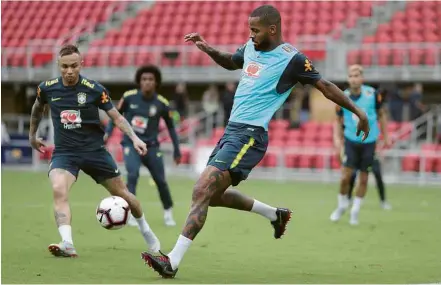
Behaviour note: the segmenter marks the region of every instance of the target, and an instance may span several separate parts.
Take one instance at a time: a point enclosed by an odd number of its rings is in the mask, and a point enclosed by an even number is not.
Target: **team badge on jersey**
[[[86,103],[86,97],[87,95],[85,93],[81,92],[77,94],[77,100],[80,105],[82,105]]]
[[[312,62],[311,62],[307,59],[305,59],[305,65],[304,63],[305,71],[305,72],[312,71],[313,69],[313,67]]]
[[[157,111],[157,107],[153,105],[152,105],[149,110],[149,116],[152,117],[156,115]]]
[[[245,74],[249,76],[250,77],[259,77],[260,75],[261,69],[262,71],[262,66],[259,64],[254,62],[250,62],[245,68],[244,70]]]
[[[79,110],[65,110],[60,113],[61,124],[62,123],[63,124],[65,129],[74,129],[81,128],[81,124],[82,120],[81,119],[81,114]]]

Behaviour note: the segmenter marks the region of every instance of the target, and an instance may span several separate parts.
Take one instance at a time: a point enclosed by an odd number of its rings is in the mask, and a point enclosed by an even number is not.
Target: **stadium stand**
[[[197,30],[211,43],[217,45],[242,45],[249,34],[246,21],[253,8],[259,5],[259,1],[224,1],[220,2],[212,1],[197,2],[175,1],[157,3],[150,9],[143,10],[134,18],[126,20],[122,25],[121,29],[108,31],[104,39],[93,42],[85,62],[86,66],[91,66],[108,64],[112,66],[126,66],[151,61],[156,55],[146,52],[137,54],[134,61],[131,53],[118,52],[112,53],[109,63],[106,56],[99,47],[106,46],[166,46],[181,45],[183,35]],[[342,1],[310,2],[294,2],[271,2],[281,11],[286,40],[295,44],[297,36],[308,35],[324,35],[329,34],[341,24],[346,23],[348,28],[353,27],[360,16],[369,17],[371,13],[373,5],[379,5],[384,2],[372,1],[346,2]],[[210,64],[210,59],[202,53],[196,51],[190,54],[188,64],[202,66]],[[243,24],[238,24],[236,19],[244,19]],[[182,60],[178,59],[175,65],[182,65]],[[160,64],[168,65],[169,61],[164,60]],[[349,16],[344,11],[348,9],[352,11]],[[320,11],[317,16],[316,11]],[[320,21],[315,20],[319,17]]]
[[[2,20],[2,33],[1,37],[2,47],[11,47],[16,48],[25,47],[33,40],[57,40],[67,35],[76,28],[81,32],[92,29],[98,24],[107,20],[115,11],[123,9],[126,4],[125,2],[100,1],[5,1],[1,4]],[[24,51],[11,54],[2,65],[15,66],[20,66],[25,65],[26,53]],[[52,50],[48,54],[47,50],[33,55],[33,66],[40,66],[53,60]]]
[[[441,50],[436,46],[431,46],[430,43],[437,43],[441,42],[441,4],[437,1],[429,1],[419,2],[414,2],[408,3],[405,10],[396,12],[393,16],[390,22],[379,25],[375,34],[364,37],[363,44],[372,44],[389,43],[393,44],[408,43],[427,43],[425,48],[418,47],[414,49],[410,49],[405,51],[392,48],[370,49],[356,50],[348,53],[348,63],[359,63],[366,66],[379,64],[380,66],[397,65],[434,65],[439,64],[436,60],[438,52],[438,58],[441,58]],[[378,58],[378,62],[374,62],[374,55]]]

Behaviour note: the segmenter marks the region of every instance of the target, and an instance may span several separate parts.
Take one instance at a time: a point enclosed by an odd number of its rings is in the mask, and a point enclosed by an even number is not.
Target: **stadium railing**
[[[305,38],[298,48],[306,53],[315,63],[320,71],[332,81],[346,81],[346,70],[350,53],[356,51],[369,53],[371,65],[366,64],[365,79],[373,81],[419,80],[432,81],[441,80],[441,43],[387,43],[354,45],[332,40],[320,41]],[[105,82],[117,79],[121,81],[129,81],[136,66],[148,62],[162,66],[167,78],[172,82],[173,80],[192,79],[191,76],[196,76],[198,81],[216,81],[221,74],[227,80],[239,77],[237,72],[224,73],[220,68],[215,68],[215,63],[195,47],[188,45],[178,46],[159,46],[155,47],[131,46],[122,47],[112,46],[91,46],[85,53],[85,62],[91,57],[95,57],[94,64],[86,64],[85,73],[92,71],[97,80]],[[2,48],[2,80],[18,80],[19,78],[38,81],[47,78],[58,76],[56,61],[38,67],[32,59],[35,54],[38,54],[42,47],[29,46],[24,48]],[[433,56],[433,64],[427,65],[422,62],[414,62],[411,58],[415,50],[430,50]],[[12,66],[8,64],[8,54],[25,53],[27,60],[25,66]],[[390,59],[385,63],[380,64],[381,53],[385,50],[391,50],[391,58],[394,53],[400,54],[402,64],[394,64]],[[179,57],[174,61],[166,58],[165,52],[179,52]],[[231,52],[237,50],[237,45],[217,46]],[[55,45],[44,50],[53,54],[57,51],[57,46]],[[363,63],[359,56],[358,61],[350,63]],[[200,72],[206,75],[201,79]]]

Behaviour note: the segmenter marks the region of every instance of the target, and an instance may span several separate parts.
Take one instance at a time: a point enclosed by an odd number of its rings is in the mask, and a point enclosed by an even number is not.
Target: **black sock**
[[[358,173],[354,172],[351,178],[349,186],[348,198],[349,200],[351,199],[354,188],[355,183],[357,175],[357,174]]]
[[[386,198],[385,197],[385,188],[384,183],[382,177],[382,173],[378,171],[375,171],[374,174],[376,180],[378,192],[380,199],[383,202],[385,202]]]

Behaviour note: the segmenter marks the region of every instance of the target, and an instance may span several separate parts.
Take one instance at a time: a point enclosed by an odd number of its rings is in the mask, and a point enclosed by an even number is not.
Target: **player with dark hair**
[[[224,134],[211,155],[207,166],[194,186],[191,207],[187,220],[174,248],[168,255],[143,252],[142,256],[145,262],[166,279],[174,277],[185,253],[205,223],[209,206],[222,207],[257,213],[268,219],[274,229],[274,236],[277,240],[283,235],[292,213],[289,209],[272,207],[228,187],[238,185],[241,181],[246,179],[251,171],[264,156],[268,146],[268,124],[274,114],[286,100],[297,82],[314,85],[329,99],[355,113],[359,117],[358,132],[363,131],[365,137],[370,133],[366,114],[344,95],[338,87],[321,77],[307,57],[282,39],[280,11],[268,4],[254,10],[248,20],[250,39],[233,54],[220,51],[212,47],[198,33],[192,33],[185,36],[185,41],[194,43],[199,49],[206,53],[219,65],[228,70],[242,69],[242,75],[234,97],[234,103],[230,118]]]
[[[111,195],[120,197],[127,201],[149,249],[154,252],[158,252],[160,248],[160,243],[146,221],[140,204],[136,197],[128,191],[120,176],[120,172],[111,155],[105,150],[103,138],[104,133],[100,123],[99,114],[99,109],[105,110],[115,124],[133,141],[133,148],[140,154],[145,154],[147,150],[146,144],[140,140],[127,121],[114,107],[109,96],[109,92],[99,83],[84,77],[80,73],[82,65],[82,59],[78,48],[73,45],[66,45],[59,52],[58,60],[61,76],[57,78],[40,83],[37,89],[37,98],[32,108],[29,138],[31,146],[39,152],[44,152],[44,143],[36,134],[46,103],[50,107],[54,131],[54,141],[55,147],[48,174],[53,190],[55,219],[62,241],[58,244],[49,244],[49,250],[54,256],[69,257],[76,257],[77,253],[73,244],[71,222],[72,217],[68,197],[71,186],[77,179],[80,170],[81,170],[107,189]]]
[[[142,164],[148,168],[157,186],[164,209],[164,221],[167,226],[173,226],[176,224],[173,218],[172,211],[173,204],[168,184],[165,179],[164,165],[161,151],[160,151],[158,138],[160,118],[163,118],[166,124],[172,140],[174,148],[174,159],[177,165],[180,163],[181,155],[179,147],[179,140],[174,126],[172,114],[168,100],[155,92],[160,85],[162,80],[161,72],[156,66],[148,65],[139,68],[136,73],[135,81],[140,88],[131,90],[125,92],[117,107],[119,112],[124,114],[125,118],[130,122],[134,130],[147,145],[148,151],[146,155],[139,155],[133,147],[130,137],[125,135],[121,143],[123,147],[125,164],[127,171],[127,187],[132,194],[136,195],[136,188],[139,177],[139,171]],[[105,140],[111,135],[114,125],[110,121],[106,128]],[[132,219],[128,222],[132,225],[137,225]]]
[[[348,194],[350,189],[350,183],[354,173],[359,170],[359,185],[352,206],[350,216],[350,225],[357,225],[359,222],[358,217],[362,202],[367,190],[368,176],[374,161],[376,147],[380,132],[378,125],[379,121],[384,138],[386,146],[390,145],[387,129],[387,119],[382,105],[383,101],[382,94],[370,86],[363,84],[363,68],[359,65],[351,65],[348,70],[348,75],[349,89],[345,90],[346,96],[358,106],[366,111],[368,115],[371,132],[365,141],[361,141],[356,134],[355,130],[355,126],[358,122],[358,118],[353,116],[351,112],[337,105],[337,111],[338,119],[335,125],[334,144],[343,150],[343,155],[342,159],[343,165],[337,209],[333,211],[330,217],[331,221],[338,221],[349,206]]]

